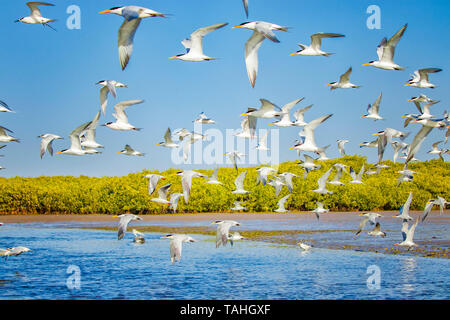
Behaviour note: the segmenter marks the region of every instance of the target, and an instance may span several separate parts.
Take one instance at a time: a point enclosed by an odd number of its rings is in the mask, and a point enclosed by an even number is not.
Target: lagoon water
[[[297,246],[281,245],[252,241],[243,241],[235,243],[234,247],[215,248],[215,237],[203,235],[193,235],[197,242],[183,244],[182,261],[172,265],[169,256],[169,240],[159,238],[164,234],[146,233],[146,243],[139,245],[132,242],[133,235],[129,232],[122,241],[117,241],[117,233],[112,231],[69,228],[69,224],[61,223],[54,225],[36,223],[28,224],[18,224],[10,223],[0,229],[0,248],[23,245],[34,250],[19,256],[0,260],[0,299],[206,299],[272,299],[450,299],[450,293],[450,261],[446,259],[341,250],[317,249],[304,254]],[[80,270],[80,289],[71,288],[70,284],[75,275],[70,269],[71,265]],[[380,281],[378,290],[375,283],[367,280],[377,276],[372,270],[379,270]]]

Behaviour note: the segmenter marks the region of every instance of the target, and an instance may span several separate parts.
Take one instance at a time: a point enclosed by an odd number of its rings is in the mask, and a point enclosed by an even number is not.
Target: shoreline
[[[145,214],[139,215],[145,221],[198,221],[209,220],[213,221],[223,219],[226,217],[241,220],[268,219],[294,219],[300,216],[305,219],[316,219],[314,213],[307,211],[299,212],[277,213],[274,212],[258,213],[237,213],[233,212],[227,213],[187,213],[165,214]],[[84,222],[113,222],[118,220],[113,215],[105,214],[35,214],[13,215],[0,215],[0,222],[7,223],[51,222],[65,222],[69,221]],[[348,212],[330,212],[321,214],[321,218],[332,221],[338,218],[340,222],[344,218],[356,217],[359,220],[358,214],[369,212],[370,211],[350,211]],[[445,220],[450,219],[450,211],[445,211],[441,216],[438,210],[432,210],[428,218],[432,217],[432,219]],[[397,211],[374,211],[384,216],[391,217],[399,213]],[[422,215],[424,211],[410,211],[410,214],[414,217]]]
[[[200,234],[214,236],[217,231],[210,223],[217,220],[236,220],[243,223],[239,233],[249,240],[277,244],[296,246],[299,240],[305,240],[314,247],[339,250],[348,250],[386,254],[395,254],[449,259],[450,239],[442,235],[438,238],[433,237],[417,241],[418,247],[410,251],[382,241],[371,238],[362,234],[356,239],[354,235],[361,220],[360,214],[365,212],[329,212],[320,215],[321,227],[309,229],[302,228],[303,223],[310,226],[318,221],[315,214],[311,212],[270,213],[218,213],[184,214],[158,214],[140,215],[143,219],[141,226],[135,226],[140,232],[163,233],[167,234],[172,233]],[[116,232],[117,226],[111,226],[120,220],[111,215],[101,214],[90,214],[36,215],[10,215],[0,216],[0,221],[6,225],[16,223],[20,224],[33,223],[53,224],[73,222],[75,228],[110,231]],[[441,216],[439,210],[433,210],[426,220],[435,225],[443,225],[446,231],[450,218],[450,211],[445,211]],[[250,226],[252,219],[268,225],[272,222],[279,227],[268,230],[262,227],[248,229],[245,221],[249,221]],[[393,216],[397,215],[399,211],[377,211],[382,215],[382,219],[397,220]],[[393,229],[391,224],[391,228],[385,227],[384,231],[389,234],[400,233],[400,230]],[[415,219],[423,215],[423,211],[411,211],[410,215]],[[65,228],[73,227],[66,224]],[[88,225],[92,222],[96,225]],[[194,225],[189,225],[190,221]]]

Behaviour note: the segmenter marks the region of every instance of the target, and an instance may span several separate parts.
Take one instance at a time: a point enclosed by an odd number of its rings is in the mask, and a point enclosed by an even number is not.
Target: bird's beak
[[[394,245],[399,245],[399,243],[394,243]]]
[[[371,63],[366,63],[361,66],[369,66],[370,64]]]
[[[290,149],[294,149],[296,147],[294,146],[292,147],[288,148]]]
[[[405,84],[404,86],[411,86],[411,84],[407,83],[409,84]]]
[[[402,115],[401,117],[406,117],[406,115]]]
[[[166,180],[166,178],[164,177],[159,178],[162,180]]]
[[[248,113],[244,113],[239,116],[244,116],[248,115]]]
[[[297,55],[297,52],[293,52],[295,53],[291,53],[290,56]]]
[[[111,216],[114,218],[118,218],[118,216],[116,215]]]
[[[166,236],[162,236],[164,237],[161,237],[161,239],[165,239],[169,237]]]
[[[417,120],[413,120],[410,122],[414,123],[418,123],[418,121]]]
[[[117,152],[117,154],[120,154],[122,152]]]
[[[275,123],[270,123],[267,125],[273,125]]]
[[[381,134],[379,133],[375,133],[371,135],[377,136]]]
[[[159,144],[156,144],[156,146],[160,146],[162,144],[157,143]]]
[[[414,101],[412,99],[408,99],[407,101]]]
[[[331,86],[331,84],[327,84],[325,85],[326,87]]]
[[[175,56],[171,56],[173,57],[169,57],[169,59],[177,59],[179,57]]]
[[[359,214],[358,216],[363,216],[363,214]]]
[[[58,154],[62,154],[62,152],[57,152],[56,155]]]
[[[236,25],[236,26],[231,27],[233,28],[242,28],[242,26],[240,25]]]
[[[216,222],[212,222],[211,224],[216,224]]]
[[[366,116],[362,116],[359,118],[364,118]]]
[[[98,13],[109,13],[113,12],[109,9],[107,10],[105,10]]]

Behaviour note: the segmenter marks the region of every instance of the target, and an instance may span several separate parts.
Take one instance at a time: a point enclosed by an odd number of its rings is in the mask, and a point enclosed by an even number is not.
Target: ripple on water
[[[169,240],[160,239],[160,234],[146,233],[146,244],[137,245],[132,242],[132,235],[128,233],[123,240],[118,241],[116,232],[97,230],[71,229],[29,226],[25,227],[17,225],[2,229],[0,240],[0,247],[19,245],[30,247],[33,251],[0,262],[0,299],[257,299],[449,299],[448,286],[450,278],[448,272],[449,260],[443,259],[378,254],[345,250],[331,250],[317,248],[307,254],[295,246],[248,241],[236,242],[234,246],[215,248],[215,237],[197,234],[193,236],[199,242],[183,244],[182,263],[171,265],[169,254]],[[72,265],[79,266],[81,273],[81,290],[69,290],[65,284],[69,276],[66,269]],[[380,289],[372,291],[367,286],[367,266],[375,265],[380,268]]]

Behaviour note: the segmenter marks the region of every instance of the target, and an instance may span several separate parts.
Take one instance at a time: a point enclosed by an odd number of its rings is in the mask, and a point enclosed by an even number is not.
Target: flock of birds
[[[384,153],[389,142],[394,151],[394,164],[398,158],[405,158],[405,168],[399,172],[398,185],[413,180],[414,171],[408,169],[408,162],[417,160],[415,156],[424,140],[433,128],[447,129],[444,140],[434,143],[430,154],[437,154],[443,161],[443,155],[450,153],[449,149],[439,149],[438,144],[447,142],[450,131],[450,113],[445,112],[443,116],[438,118],[431,114],[430,107],[440,102],[422,95],[410,99],[420,113],[414,114],[405,114],[404,128],[411,123],[421,123],[422,127],[409,145],[403,141],[410,133],[390,128],[374,133],[377,137],[376,141],[360,143],[360,147],[378,148],[378,161],[373,170],[366,171],[363,164],[358,173],[350,167],[349,173],[353,179],[348,183],[363,184],[364,175],[377,174],[387,166],[382,163]],[[298,164],[304,168],[304,179],[311,170],[321,168],[314,161],[328,160],[326,149],[330,146],[320,147],[315,142],[315,129],[333,115],[328,114],[307,122],[304,115],[313,105],[296,110],[293,114],[294,122],[290,117],[291,110],[305,98],[299,98],[285,105],[281,108],[266,99],[261,99],[261,108],[250,108],[242,114],[241,129],[235,136],[248,139],[256,138],[257,119],[276,119],[270,125],[281,127],[302,127],[297,142],[290,148],[302,152],[314,153],[320,156],[317,160],[304,153],[305,160]],[[127,85],[114,80],[103,80],[96,83],[100,86],[100,109],[92,120],[77,127],[70,134],[70,147],[55,153],[80,156],[101,153],[97,149],[105,147],[96,141],[96,130],[101,114],[106,114],[109,95],[117,97],[116,88],[127,88]],[[146,8],[137,6],[121,6],[99,12],[118,15],[124,18],[118,34],[118,46],[121,69],[125,70],[132,56],[134,36],[142,20],[151,17],[165,17],[169,15]],[[245,44],[245,62],[250,83],[254,88],[258,72],[258,50],[265,39],[278,43],[275,31],[288,31],[286,27],[263,21],[252,21],[232,27],[252,30],[253,34]],[[168,201],[168,195],[171,185],[167,184],[158,188],[158,196],[150,201],[170,206],[174,213],[177,209],[177,202],[182,196],[188,204],[192,179],[198,177],[206,178],[209,184],[221,185],[216,170],[209,176],[190,170],[185,170],[177,173],[181,178],[183,193],[172,193]],[[288,212],[284,205],[293,191],[293,179],[298,176],[287,171],[276,175],[277,169],[265,166],[257,169],[257,184],[274,186],[277,198],[285,185],[290,193],[278,201],[278,207],[274,212]],[[215,60],[203,53],[203,36],[229,25],[221,23],[196,29],[188,39],[181,41],[187,53],[175,55],[171,59],[196,62]],[[383,38],[377,48],[378,59],[362,65],[387,70],[405,70],[394,62],[395,49],[407,28],[406,24],[389,39]],[[174,142],[170,127],[164,134],[164,141],[156,145],[167,148],[179,148],[184,141],[183,152],[186,160],[192,144],[205,139],[204,135],[183,128],[173,134],[179,138],[179,143]],[[125,110],[129,107],[143,103],[143,100],[126,100],[115,105],[113,115],[116,121],[101,125],[114,130],[122,131],[141,130],[130,123]],[[311,35],[311,45],[299,44],[300,49],[290,55],[329,57],[333,54],[321,49],[323,39],[340,38],[345,35],[333,33],[318,33]],[[333,194],[327,188],[327,184],[344,186],[340,180],[346,170],[346,165],[337,163],[318,179],[318,188],[312,191],[324,195]],[[403,220],[402,230],[403,241],[397,245],[411,247],[416,246],[412,239],[419,219],[409,228],[408,223],[412,219],[408,214],[412,193],[400,210],[401,215],[395,216]],[[216,243],[217,247],[243,238],[239,233],[229,234],[230,228],[241,225],[234,220],[212,222],[218,226]],[[429,81],[429,75],[443,70],[437,68],[424,68],[417,70],[405,86],[427,89],[437,87]],[[43,2],[27,2],[31,15],[15,21],[30,24],[41,24],[49,27],[53,19],[43,18],[38,6],[54,6]],[[174,234],[163,237],[170,240],[170,254],[172,262],[179,261],[183,242],[195,242],[189,235]],[[366,214],[356,234],[360,233],[367,222],[376,226],[368,234],[374,236],[386,236],[376,219],[381,215],[371,212]],[[351,67],[337,81],[326,84],[331,90],[359,88],[361,86],[350,83]],[[48,133],[40,135],[41,141],[40,156],[43,157],[46,151],[53,156],[53,141],[64,138]],[[376,121],[385,119],[380,115],[381,94],[367,109],[367,114],[360,117]],[[120,216],[118,239],[122,239],[130,221],[143,219],[133,214],[124,214]],[[247,170],[239,174],[235,181],[236,189],[230,192],[237,195],[244,195],[250,192],[243,188]],[[439,205],[442,211],[447,203],[442,197],[428,201],[422,220],[424,220],[434,205]],[[159,181],[166,178],[155,173],[146,176],[149,180],[149,195],[153,194]],[[0,255],[5,257],[18,255],[31,249],[22,247],[0,250]],[[0,125],[0,142],[20,141],[9,135],[12,131]],[[246,155],[234,150],[226,153],[237,170],[237,162]],[[145,155],[127,144],[119,154],[138,156]],[[202,124],[212,124],[216,123],[203,112],[192,122]],[[267,150],[267,131],[258,141],[257,150]],[[319,215],[328,211],[321,202],[317,202],[317,208],[313,211],[319,220]],[[336,144],[341,155],[345,155],[345,145],[349,140],[339,139]],[[143,234],[133,229],[136,243],[145,243]],[[14,112],[5,102],[0,101],[0,112]],[[233,211],[246,210],[239,201],[235,201]],[[245,11],[248,18],[248,0],[243,0]],[[328,180],[332,170],[336,170],[335,178]],[[304,249],[309,251],[310,245],[298,243]],[[404,155],[399,157],[401,151]]]

